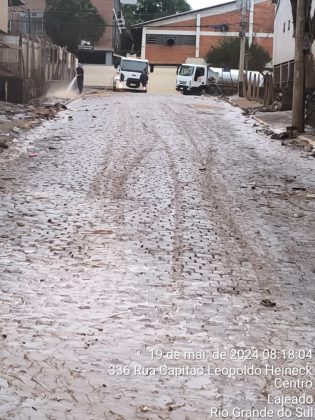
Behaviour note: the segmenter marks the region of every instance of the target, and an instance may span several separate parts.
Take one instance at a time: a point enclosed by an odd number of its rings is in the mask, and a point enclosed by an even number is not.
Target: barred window
[[[192,35],[179,35],[151,34],[147,34],[146,37],[146,43],[149,44],[170,45],[195,45],[196,41],[196,36]]]
[[[43,35],[44,33],[43,18],[43,12],[21,12],[20,15],[20,28],[21,32],[29,33],[33,35]]]

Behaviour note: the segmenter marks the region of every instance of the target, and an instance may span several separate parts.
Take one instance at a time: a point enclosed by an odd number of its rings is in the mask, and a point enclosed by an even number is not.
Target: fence
[[[261,80],[262,76],[253,72],[249,72],[248,74],[244,73],[245,80],[246,98],[250,100],[254,100],[258,102],[260,101],[260,92]]]
[[[5,84],[5,89],[0,90],[0,99],[15,102],[23,102],[36,97],[42,96],[52,81],[69,81],[75,76],[76,57],[65,49],[51,43],[44,39],[23,34],[19,36],[4,35],[0,35],[0,84]]]
[[[272,104],[274,97],[273,78],[272,74],[268,73],[263,75],[256,72],[249,72],[246,74],[244,74],[244,94],[247,98],[247,99],[262,103],[266,106]]]

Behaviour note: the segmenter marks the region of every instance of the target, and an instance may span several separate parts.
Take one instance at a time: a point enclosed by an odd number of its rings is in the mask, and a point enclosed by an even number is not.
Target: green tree
[[[156,19],[167,16],[191,10],[190,6],[186,0],[138,0],[137,5],[135,6],[127,5],[123,6],[123,12],[125,19],[127,30],[123,33],[122,40],[122,53],[129,52],[133,46],[135,51],[139,54],[141,46],[141,40],[142,28],[138,29],[131,27],[135,24]]]
[[[211,48],[205,57],[207,62],[212,65],[218,67],[228,67],[234,69],[239,69],[240,43],[240,38],[236,37],[228,37],[221,40],[217,46]],[[272,60],[271,58],[267,50],[266,50],[261,46],[253,42],[248,49],[248,43],[247,41],[246,49],[248,53],[248,69],[258,71],[262,71],[267,63]]]
[[[137,6],[125,6],[125,13],[128,20],[136,23],[147,21],[160,18],[166,16],[191,10],[190,6],[186,0],[138,0]]]
[[[105,29],[105,21],[100,15],[95,7],[91,4],[90,0],[46,0],[46,6],[44,14],[45,30],[52,41],[58,45],[67,47],[69,51],[76,53],[77,45],[83,40],[91,41],[92,45],[102,36]]]

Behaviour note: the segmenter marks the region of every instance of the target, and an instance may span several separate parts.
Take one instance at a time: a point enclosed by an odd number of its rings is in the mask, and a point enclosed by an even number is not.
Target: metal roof
[[[145,26],[149,24],[174,18],[191,14],[192,15],[209,10],[214,9],[218,7],[227,5],[232,3],[236,3],[236,0],[231,0],[224,3],[222,3],[206,7],[199,9],[192,10],[179,13],[162,17],[160,18],[147,21],[139,23],[133,25],[133,27],[140,27]]]

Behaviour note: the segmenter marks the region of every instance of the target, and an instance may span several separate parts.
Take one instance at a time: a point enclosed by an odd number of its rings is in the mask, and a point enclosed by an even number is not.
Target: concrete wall
[[[5,101],[16,103],[24,103],[34,98],[41,97],[47,90],[49,86],[49,82],[43,79],[25,79],[10,77],[6,77],[0,76],[0,86],[6,86],[5,90],[2,89],[0,93],[0,100]]]
[[[6,33],[8,28],[8,0],[0,0],[0,31],[2,31]]]
[[[13,102],[26,102],[30,99],[42,96],[45,92],[50,82],[54,80],[67,82],[71,80],[75,74],[76,58],[66,50],[62,48],[42,40],[25,35],[23,36],[0,35],[0,40],[9,46],[0,48],[0,84],[6,88],[0,90],[2,95],[0,100],[7,100]]]

